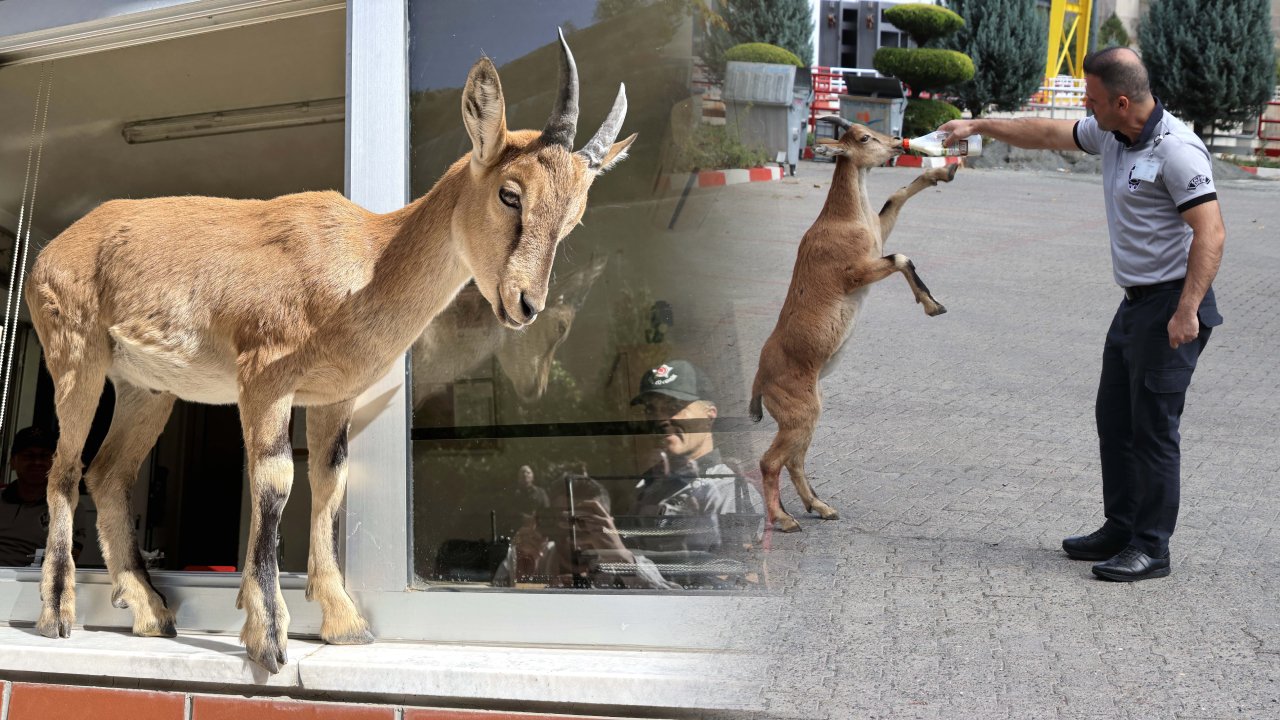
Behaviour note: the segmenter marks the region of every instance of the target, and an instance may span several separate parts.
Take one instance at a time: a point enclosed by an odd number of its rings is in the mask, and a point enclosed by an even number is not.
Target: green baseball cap
[[[640,383],[639,393],[631,401],[632,406],[640,404],[647,393],[660,394],[684,401],[707,400],[712,393],[712,389],[704,374],[688,361],[678,360],[670,360],[646,372]]]

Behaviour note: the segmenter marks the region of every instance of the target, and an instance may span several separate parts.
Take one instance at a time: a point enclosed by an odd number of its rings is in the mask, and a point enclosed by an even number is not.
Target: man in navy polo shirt
[[[1179,424],[1190,379],[1213,328],[1221,323],[1211,285],[1219,267],[1225,236],[1209,154],[1202,142],[1179,121],[1168,114],[1150,91],[1146,68],[1133,50],[1112,47],[1085,57],[1085,105],[1093,115],[1081,121],[1028,118],[1012,120],[987,119],[950,121],[938,129],[951,133],[950,143],[976,133],[1028,149],[1082,150],[1103,157],[1103,181],[1115,280],[1126,292],[1106,337],[1096,408],[1106,522],[1095,533],[1065,538],[1062,548],[1074,559],[1105,561],[1093,566],[1093,573],[1104,580],[1129,581],[1168,576],[1170,568],[1168,543],[1177,519],[1180,479]]]
[[[32,564],[34,551],[45,546],[50,518],[46,500],[48,476],[56,446],[56,436],[53,432],[37,427],[28,427],[16,432],[13,439],[10,461],[10,467],[16,476],[16,481],[0,490],[0,566],[24,566]],[[73,556],[78,557],[87,533],[85,520],[77,516],[73,538]]]

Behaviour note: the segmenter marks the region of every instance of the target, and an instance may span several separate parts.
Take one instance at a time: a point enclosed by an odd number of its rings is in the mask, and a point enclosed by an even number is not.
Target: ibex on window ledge
[[[153,586],[139,553],[128,509],[137,469],[166,423],[175,399],[239,406],[251,482],[251,524],[238,604],[247,615],[240,637],[251,659],[274,674],[285,663],[288,616],[277,578],[277,526],[292,485],[293,459],[288,429],[291,406],[308,407],[309,477],[313,495],[307,597],[322,603],[322,639],[336,644],[372,642],[369,626],[344,590],[333,541],[333,522],[346,485],[348,428],[355,398],[386,372],[472,276],[498,319],[513,330],[532,323],[544,305],[555,248],[584,215],[589,187],[597,176],[622,159],[636,136],[615,142],[626,111],[625,87],[596,135],[579,151],[572,150],[578,118],[577,68],[562,33],[560,83],[554,109],[543,131],[507,131],[501,84],[494,64],[484,57],[470,70],[462,96],[462,116],[474,149],[451,166],[427,194],[399,211],[379,215],[366,211],[335,192],[309,192],[263,201],[184,197],[105,202],[49,243],[32,270],[26,298],[56,389],[55,400],[61,431],[48,485],[50,525],[41,586],[43,607],[36,628],[46,637],[67,637],[75,619],[71,524],[81,472],[80,456],[106,377],[116,386],[116,408],[109,434],[84,477],[98,507],[98,533],[113,585],[113,605],[133,610],[135,634],[174,636],[176,616]]]
[[[786,533],[800,530],[800,524],[782,508],[780,497],[780,472],[785,465],[807,511],[815,511],[824,519],[838,519],[838,511],[816,497],[804,473],[804,460],[821,412],[819,380],[835,366],[854,329],[871,284],[901,271],[916,299],[932,317],[946,312],[919,278],[910,259],[900,254],[883,256],[883,247],[906,200],[925,189],[953,179],[957,165],[930,169],[891,196],[877,216],[871,208],[865,181],[870,168],[880,166],[903,151],[901,139],[891,138],[836,116],[823,117],[845,131],[838,141],[818,146],[818,153],[836,157],[836,167],[827,200],[818,217],[800,243],[789,290],[774,331],[763,346],[750,400],[750,416],[758,423],[766,408],[779,425],[778,433],[760,462],[768,518]]]

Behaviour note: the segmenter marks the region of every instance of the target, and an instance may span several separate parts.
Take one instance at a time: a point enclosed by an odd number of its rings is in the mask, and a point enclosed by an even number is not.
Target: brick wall
[[[398,705],[354,704],[162,691],[128,690],[4,681],[0,711],[2,720],[236,720],[531,720],[568,717],[561,715],[421,708]],[[591,720],[582,716],[573,716],[579,720]]]

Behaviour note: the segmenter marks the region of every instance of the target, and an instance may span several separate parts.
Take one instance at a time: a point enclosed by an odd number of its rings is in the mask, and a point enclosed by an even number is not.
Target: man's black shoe
[[[1128,540],[1120,540],[1100,529],[1087,535],[1069,537],[1063,540],[1062,545],[1063,549],[1072,559],[1083,560],[1108,560],[1126,548]]]
[[[1092,571],[1097,577],[1108,580],[1123,582],[1127,582],[1164,577],[1170,574],[1170,557],[1154,558],[1149,556],[1136,548],[1130,546],[1123,550],[1113,558],[1093,566]]]

